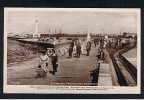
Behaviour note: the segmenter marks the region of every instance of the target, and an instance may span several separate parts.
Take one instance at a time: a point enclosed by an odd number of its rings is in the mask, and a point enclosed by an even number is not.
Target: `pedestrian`
[[[45,78],[46,77],[46,73],[42,68],[40,64],[36,69],[36,72],[37,74],[35,78]]]
[[[106,48],[107,44],[107,42],[108,41],[104,40],[103,48]]]
[[[103,50],[101,52],[101,60],[105,61],[104,60],[105,58],[105,54]]]
[[[47,48],[47,56],[51,57],[50,56],[52,55],[52,49],[54,48]]]
[[[95,48],[98,44],[99,46],[99,41],[96,37],[94,40],[94,42]]]
[[[101,52],[100,48],[98,48],[98,52],[96,56],[99,61],[101,57]]]
[[[101,63],[97,62],[96,67],[94,70],[90,71],[90,74],[92,86],[94,86],[98,85],[98,81],[99,73],[100,64]]]
[[[81,50],[81,46],[79,41],[78,40],[76,47],[77,57],[80,58]]]
[[[73,41],[70,43],[69,50],[68,49],[69,53],[69,57],[71,58],[72,56],[74,44]]]
[[[82,55],[86,54],[86,45],[85,41],[83,41],[81,47],[81,53]]]
[[[73,49],[70,45],[69,50],[69,56],[71,59],[72,55]]]
[[[77,57],[77,53],[76,44],[76,40],[74,43],[73,49],[73,53],[72,53],[74,57]]]
[[[37,70],[36,68],[37,76],[35,77],[44,77],[42,78],[46,77],[48,70],[49,57],[47,55],[45,51],[42,51],[42,55],[41,53],[39,63]]]
[[[92,42],[88,41],[86,46],[87,54],[86,54],[88,57],[91,49],[91,43]]]
[[[51,60],[53,68],[52,74],[55,75],[55,72],[57,72],[58,64],[57,65],[58,59],[58,57],[54,49],[53,48],[52,53]]]

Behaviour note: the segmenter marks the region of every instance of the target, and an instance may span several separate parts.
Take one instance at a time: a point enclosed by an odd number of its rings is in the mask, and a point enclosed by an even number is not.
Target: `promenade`
[[[68,57],[68,53],[63,56],[58,56],[58,61],[59,65],[58,70],[55,75],[50,74],[52,73],[47,73],[47,77],[45,78],[35,78],[36,74],[36,67],[38,66],[39,62],[39,58],[37,55],[35,58],[31,59],[30,60],[15,64],[12,64],[11,67],[8,67],[7,75],[8,81],[6,82],[10,85],[17,85],[15,84],[24,85],[61,85],[67,85],[62,83],[74,83],[74,85],[85,85],[80,83],[91,83],[90,72],[91,71],[95,69],[96,62],[96,58],[97,48],[92,45],[92,50],[91,48],[90,56],[83,55],[82,54],[80,58],[76,58],[72,57],[73,58],[66,58]],[[49,67],[49,71],[53,70],[52,69],[52,65],[50,63]]]

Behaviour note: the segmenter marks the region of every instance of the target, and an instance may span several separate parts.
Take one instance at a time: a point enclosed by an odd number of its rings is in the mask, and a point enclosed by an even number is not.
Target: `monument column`
[[[38,22],[39,24],[38,19],[36,19],[35,22],[35,33],[34,31],[33,37],[40,37],[40,34],[38,32]]]

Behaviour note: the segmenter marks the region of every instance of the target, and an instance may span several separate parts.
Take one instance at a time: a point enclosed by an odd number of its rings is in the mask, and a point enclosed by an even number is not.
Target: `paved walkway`
[[[41,78],[35,78],[36,74],[35,69],[37,67],[39,60],[39,58],[37,57],[28,61],[25,61],[21,63],[17,64],[14,64],[10,66],[12,67],[8,67],[8,71],[7,76],[8,80],[8,84],[14,84],[31,85],[56,85],[55,83],[59,83],[58,85],[60,85],[60,83],[65,83],[70,84],[68,83],[72,83],[75,85],[85,85],[79,83],[90,83],[90,71],[94,69],[95,69],[96,59],[96,51],[97,49],[93,46],[92,45],[92,49],[90,53],[90,56],[87,56],[83,55],[79,58],[72,58],[68,59],[67,57],[68,55],[63,56],[59,57],[59,63],[58,72],[54,75],[48,73],[46,78],[45,79]],[[49,66],[49,70],[52,70],[52,66]],[[66,84],[62,84],[62,85],[66,85]]]
[[[105,63],[101,63],[99,72],[98,85],[99,86],[112,86],[112,81],[111,72],[109,66],[109,64]]]

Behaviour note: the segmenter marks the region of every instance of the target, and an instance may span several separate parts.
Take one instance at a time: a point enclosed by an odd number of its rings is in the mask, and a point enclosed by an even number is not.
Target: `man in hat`
[[[86,47],[87,53],[87,55],[88,57],[91,49],[91,43],[92,42],[88,41]]]
[[[79,41],[77,41],[76,48],[77,57],[80,58],[81,50],[81,45]]]
[[[70,44],[69,49],[69,56],[71,59],[72,56],[74,44],[73,40]]]
[[[55,75],[55,72],[57,72],[58,64],[57,65],[58,59],[58,57],[54,49],[52,49],[52,53],[51,60],[53,68],[52,74]]]

